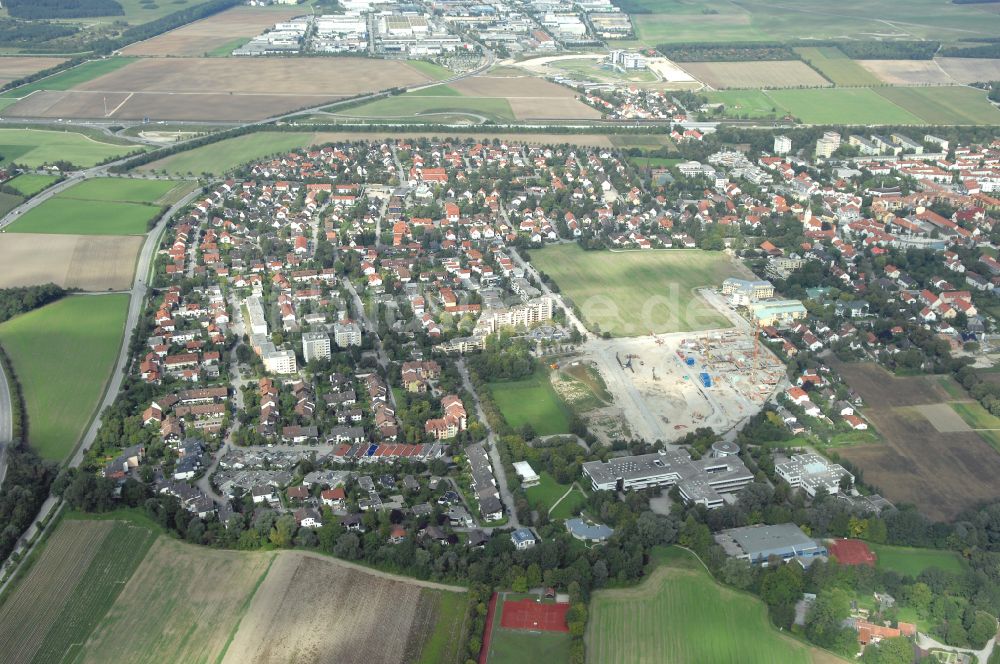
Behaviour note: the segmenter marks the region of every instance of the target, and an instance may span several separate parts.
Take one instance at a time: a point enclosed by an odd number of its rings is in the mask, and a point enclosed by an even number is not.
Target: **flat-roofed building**
[[[249,319],[247,323],[249,334],[259,334],[266,335],[268,332],[268,327],[264,313],[263,306],[259,297],[252,296],[247,298],[244,302],[248,313]]]
[[[722,285],[722,293],[729,296],[732,304],[739,306],[745,306],[756,301],[773,297],[776,290],[771,282],[764,280],[748,280],[736,278],[727,278]]]
[[[746,560],[753,564],[767,566],[769,557],[775,556],[785,562],[795,559],[807,567],[814,559],[828,555],[826,547],[809,537],[795,524],[760,525],[729,529],[716,533],[715,539],[729,556]]]
[[[821,487],[825,488],[830,495],[840,492],[840,482],[843,477],[848,477],[853,485],[854,476],[840,465],[832,462],[816,453],[806,453],[791,456],[787,461],[776,464],[775,469],[776,473],[793,488],[801,488],[809,497],[814,497],[817,490]]]
[[[773,300],[749,304],[750,311],[754,321],[763,327],[788,323],[806,316],[807,312],[800,300]]]
[[[523,489],[537,486],[540,482],[540,478],[527,461],[519,461],[512,464],[515,470],[521,479]]]
[[[307,363],[315,359],[327,359],[331,357],[331,348],[330,337],[326,332],[306,332],[302,334],[303,355]]]

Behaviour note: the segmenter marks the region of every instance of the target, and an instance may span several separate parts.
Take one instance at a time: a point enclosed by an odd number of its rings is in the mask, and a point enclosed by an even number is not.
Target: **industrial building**
[[[832,462],[815,453],[805,453],[791,456],[788,460],[775,465],[775,472],[793,488],[800,488],[810,497],[814,497],[818,489],[822,487],[831,495],[839,493],[841,478],[848,477],[853,485],[854,476],[840,465]]]
[[[721,456],[711,455],[695,461],[684,448],[674,448],[651,454],[613,458],[606,462],[596,461],[583,464],[583,472],[590,480],[594,490],[625,491],[676,485],[685,500],[712,509],[722,506],[725,501],[723,495],[737,492],[753,480],[753,475],[738,456],[727,453]]]
[[[807,567],[813,560],[827,555],[826,547],[807,536],[797,525],[791,523],[771,525],[760,525],[728,529],[715,534],[715,539],[729,556],[746,560],[753,564],[767,566],[769,557],[775,556],[786,562],[794,559]]]

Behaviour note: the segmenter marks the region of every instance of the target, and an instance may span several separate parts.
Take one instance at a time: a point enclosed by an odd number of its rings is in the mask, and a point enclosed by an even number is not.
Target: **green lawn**
[[[462,93],[447,85],[440,84],[407,93],[410,96],[450,97],[455,97],[462,96]]]
[[[845,54],[835,47],[803,47],[794,49],[807,63],[838,86],[876,86],[882,83],[875,75],[849,58]]]
[[[715,582],[704,568],[687,554],[660,554],[656,556],[658,566],[639,587],[596,591],[592,597],[586,635],[587,661],[596,664],[631,664],[635,662],[738,664],[810,664],[811,657],[807,647],[779,633],[768,620],[766,606],[756,597],[726,588]]]
[[[555,281],[563,294],[576,305],[589,329],[609,332],[615,336],[640,336],[655,333],[709,329],[730,326],[727,319],[692,292],[695,287],[719,286],[726,277],[744,274],[738,265],[723,253],[698,250],[632,251],[623,252],[597,251],[586,252],[575,243],[552,246],[531,252],[531,262]]]
[[[404,118],[437,114],[450,114],[455,115],[468,114],[494,120],[514,121],[516,119],[508,101],[504,98],[455,96],[450,94],[436,97],[418,94],[406,94],[380,99],[361,106],[345,109],[337,114],[347,117],[376,118]]]
[[[138,145],[125,145],[97,140],[80,132],[70,131],[27,129],[0,129],[0,164],[15,163],[34,168],[64,160],[81,167],[89,167],[114,157],[118,157],[137,151],[145,151],[145,147]]]
[[[559,484],[548,472],[542,471],[539,475],[541,480],[538,485],[525,490],[530,505],[533,509],[540,504],[541,509],[549,511],[549,516],[552,520],[571,518],[575,508],[580,507],[586,503],[586,497],[580,489],[574,488],[566,497],[562,498],[570,489],[572,485]]]
[[[410,60],[406,63],[418,71],[434,80],[444,80],[452,77],[455,73],[444,67],[430,62],[418,60]]]
[[[33,208],[7,227],[7,232],[100,235],[144,235],[148,230],[148,223],[159,214],[160,209],[155,206],[133,203],[81,200],[58,195]]]
[[[952,399],[966,399],[970,397],[962,386],[958,384],[956,380],[950,376],[942,376],[938,378],[938,383]]]
[[[428,636],[421,653],[419,664],[446,664],[460,661],[463,631],[467,617],[469,606],[468,594],[424,589],[421,594],[434,597],[437,604],[437,610],[435,616],[434,631]]]
[[[556,632],[533,632],[500,628],[497,621],[497,626],[492,633],[490,654],[486,664],[523,664],[527,662],[543,662],[547,664],[567,664],[569,660],[570,637],[568,633]]]
[[[977,402],[971,401],[956,403],[950,403],[951,407],[955,410],[970,427],[978,429],[1000,429],[1000,419],[987,411],[982,405]]]
[[[93,79],[121,68],[138,59],[133,57],[112,57],[105,59],[91,60],[80,65],[60,72],[51,76],[2,93],[2,97],[11,97],[20,98],[39,90],[68,90]]]
[[[0,217],[6,216],[10,212],[16,208],[25,201],[25,198],[10,193],[0,192]]]
[[[232,51],[246,44],[253,36],[246,37],[236,38],[209,51],[204,54],[208,57],[227,57],[231,56]]]
[[[912,110],[924,122],[934,124],[1000,125],[1000,110],[988,102],[985,91],[962,86],[939,86],[937,87],[886,87],[875,90],[879,95],[891,102]]]
[[[579,488],[576,487],[548,513],[551,520],[565,520],[573,517],[574,513],[577,508],[582,508],[586,505],[587,497]]]
[[[178,182],[162,180],[148,180],[121,178],[97,178],[85,181],[66,191],[61,197],[95,201],[129,202],[154,204],[158,202],[169,192],[178,186]]]
[[[55,176],[28,174],[22,174],[5,183],[5,185],[14,189],[26,197],[31,197],[47,188],[59,180],[59,178]]]
[[[28,417],[28,442],[45,458],[61,462],[71,453],[87,427],[101,398],[119,351],[129,299],[124,293],[94,296],[70,296],[0,324],[0,343],[8,354],[23,390]]]
[[[806,89],[768,90],[765,94],[772,99],[778,107],[783,108],[806,124],[922,124],[920,117],[869,88],[818,88]]]
[[[311,132],[256,132],[240,136],[175,154],[139,167],[141,171],[158,171],[165,170],[170,173],[199,175],[205,173],[220,175],[241,165],[271,155],[286,153],[294,149],[312,144],[315,134]]]
[[[682,159],[672,158],[650,157],[629,157],[628,160],[638,167],[643,168],[666,168],[674,166],[683,161]]]
[[[741,118],[762,118],[783,116],[787,111],[781,107],[762,90],[725,90],[705,93],[711,103],[724,103],[726,107],[725,113],[726,117]]]
[[[569,432],[569,412],[553,389],[549,379],[547,369],[539,367],[530,378],[518,381],[493,382],[489,384],[493,397],[509,425],[516,429],[526,424],[530,424],[538,435],[564,434]]]
[[[876,554],[878,567],[893,570],[901,574],[916,577],[927,568],[936,567],[947,572],[957,573],[963,571],[962,558],[954,551],[905,547],[869,543],[870,549]]]
[[[651,46],[667,42],[797,41],[808,46],[808,39],[849,39],[877,35],[894,38],[954,41],[972,37],[993,37],[1000,33],[1000,16],[988,6],[955,4],[933,0],[886,0],[876,3],[859,0],[842,0],[836,4],[820,3],[815,0],[789,0],[777,4],[763,0],[741,0],[734,2],[715,0],[696,2],[689,0],[643,0],[643,4],[653,13],[632,15],[638,39]]]

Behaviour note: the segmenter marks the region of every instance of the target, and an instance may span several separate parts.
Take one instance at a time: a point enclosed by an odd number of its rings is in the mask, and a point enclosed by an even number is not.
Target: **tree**
[[[877,644],[872,644],[866,647],[861,661],[865,664],[912,664],[913,658],[913,645],[906,637],[896,637],[883,640]]]
[[[340,536],[336,541],[333,551],[335,556],[348,560],[357,560],[361,555],[360,539],[356,533],[348,532]]]
[[[297,525],[294,517],[288,513],[279,517],[269,534],[269,539],[271,543],[280,548],[287,548],[292,545],[292,541]]]
[[[850,598],[845,590],[838,588],[832,588],[820,591],[806,618],[806,634],[811,641],[824,647],[831,648],[838,643],[842,628],[841,622],[850,615]]]
[[[914,584],[907,589],[906,598],[907,603],[917,611],[921,616],[925,616],[933,599],[933,595],[931,589],[926,583],[919,582]]]
[[[747,588],[753,583],[753,569],[748,561],[737,558],[727,558],[723,565],[720,573],[723,581],[727,584],[742,590]]]

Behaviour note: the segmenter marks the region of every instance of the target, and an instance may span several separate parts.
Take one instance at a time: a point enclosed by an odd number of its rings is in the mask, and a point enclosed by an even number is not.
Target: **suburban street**
[[[516,511],[513,496],[508,487],[506,473],[496,446],[496,437],[486,418],[478,396],[471,381],[464,359],[459,359],[456,363],[462,377],[463,386],[473,397],[475,404],[477,418],[484,426],[488,433],[487,446],[493,471],[505,510],[507,512],[509,525],[515,529],[521,528]]]

